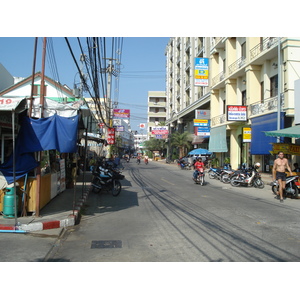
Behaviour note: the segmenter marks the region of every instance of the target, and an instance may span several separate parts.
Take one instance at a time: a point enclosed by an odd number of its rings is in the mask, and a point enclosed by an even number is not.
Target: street
[[[299,200],[288,199],[282,204],[275,200],[268,185],[262,190],[246,187],[236,188],[208,178],[205,186],[196,185],[191,178],[193,170],[181,170],[176,166],[155,162],[136,164],[135,159],[128,163],[124,162],[124,170],[125,180],[122,181],[123,190],[117,198],[107,193],[99,194],[90,193],[80,224],[67,230],[48,256],[46,261],[97,262],[281,262],[300,262],[300,243],[299,221],[300,207]]]

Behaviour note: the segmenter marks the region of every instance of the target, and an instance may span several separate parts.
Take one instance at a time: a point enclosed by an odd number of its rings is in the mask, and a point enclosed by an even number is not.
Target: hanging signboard
[[[128,109],[113,109],[113,117],[122,118],[130,118],[130,110]]]
[[[168,135],[169,131],[168,133],[168,126],[162,126],[158,127],[154,127],[153,126],[152,131],[151,133],[155,135],[159,135],[164,134]]]
[[[110,145],[115,144],[115,128],[108,128],[108,132],[107,143],[108,144]]]
[[[194,85],[197,86],[208,86],[209,66],[209,60],[208,58],[198,57],[196,59],[195,57],[194,74]]]
[[[247,121],[247,106],[235,105],[227,105],[227,121]]]
[[[195,110],[195,119],[210,119],[210,110]]]
[[[251,142],[251,128],[249,127],[244,127],[243,130],[243,142]]]
[[[210,127],[198,127],[197,132],[197,136],[201,136],[208,137],[210,136]]]
[[[194,126],[197,126],[210,127],[210,120],[200,119],[194,119]]]

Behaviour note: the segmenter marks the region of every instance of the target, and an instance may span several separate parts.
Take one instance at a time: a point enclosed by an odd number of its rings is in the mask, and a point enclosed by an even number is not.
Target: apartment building
[[[272,143],[277,143],[277,138],[265,136],[264,131],[276,130],[278,126],[283,129],[294,124],[294,82],[299,78],[300,70],[300,39],[284,37],[280,38],[266,37],[216,37],[211,39],[210,59],[211,91],[210,105],[211,119],[211,127],[209,149],[217,154],[221,162],[226,156],[230,157],[233,169],[244,163],[250,165],[255,162],[260,162],[264,171],[269,171],[275,157],[272,152],[273,148]],[[289,138],[284,142],[292,142]]]
[[[277,138],[266,136],[264,132],[288,127],[294,125],[294,110],[295,104],[294,90],[295,80],[299,79],[300,71],[300,39],[284,37],[279,38],[269,37],[179,37],[171,39],[166,48],[166,60],[167,76],[166,83],[167,105],[167,123],[172,131],[176,130],[181,132],[188,131],[193,135],[195,147],[208,148],[218,158],[221,165],[228,156],[234,169],[244,163],[250,165],[255,162],[260,162],[264,171],[269,171],[275,157],[273,145],[278,142]],[[196,131],[197,127],[193,121],[196,117],[196,110],[208,110],[210,114],[210,132],[209,139],[199,139],[199,135]],[[195,58],[209,58],[208,82],[206,86],[198,86],[195,80],[196,70]],[[286,138],[280,142],[291,143],[297,143],[297,141]]]
[[[155,136],[150,133],[152,132],[152,128],[162,124],[165,124],[166,120],[166,113],[167,115],[166,108],[167,103],[166,100],[166,92],[164,91],[149,91],[148,94],[148,118],[147,125],[148,123],[147,131],[147,135],[148,139]]]
[[[197,130],[197,126],[194,126],[194,119],[196,119],[196,110],[210,110],[210,95],[209,78],[205,84],[195,82],[195,60],[202,58],[209,58],[210,52],[210,37],[174,37],[170,39],[165,51],[166,59],[166,85],[167,107],[167,118],[166,123],[169,127],[170,132],[178,131],[182,133],[186,131],[190,132],[193,139],[194,147],[208,148],[208,142],[207,136],[198,135]]]

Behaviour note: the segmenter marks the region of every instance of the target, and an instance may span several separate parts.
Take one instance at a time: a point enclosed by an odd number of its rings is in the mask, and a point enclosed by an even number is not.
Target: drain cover
[[[122,241],[120,240],[106,240],[102,241],[92,241],[91,245],[91,249],[96,248],[122,248]]]

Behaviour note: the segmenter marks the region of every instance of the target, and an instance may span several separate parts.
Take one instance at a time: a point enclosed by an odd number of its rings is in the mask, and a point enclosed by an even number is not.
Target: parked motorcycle
[[[208,172],[208,175],[210,179],[216,179],[220,180],[223,169],[221,168],[213,168],[211,167]]]
[[[258,171],[259,166],[260,168],[260,163],[255,163],[255,164],[252,169],[246,170],[248,169],[240,170],[235,172],[235,175],[232,176],[230,181],[231,185],[236,187],[239,186],[253,186],[256,188],[260,188],[260,189],[264,188],[264,184]]]
[[[231,178],[235,172],[235,170],[223,170],[220,176],[220,181],[226,184],[229,184],[231,180]]]
[[[286,186],[284,192],[283,190],[284,196],[285,197],[289,196],[293,199],[298,198],[299,191],[298,188],[298,182],[299,176],[295,175],[291,176],[286,177]],[[272,184],[272,192],[276,195],[278,195],[279,191],[279,185],[277,180],[275,180]]]
[[[182,169],[183,170],[191,170],[192,166],[191,164],[187,162],[186,164],[183,160],[178,160],[178,167]]]
[[[112,168],[104,168],[103,166],[99,166],[94,172],[93,170],[92,189],[93,193],[98,193],[101,191],[111,191],[113,196],[116,196],[120,194],[122,187],[120,180],[124,179],[125,177],[126,176],[122,175],[120,171],[115,170]]]

